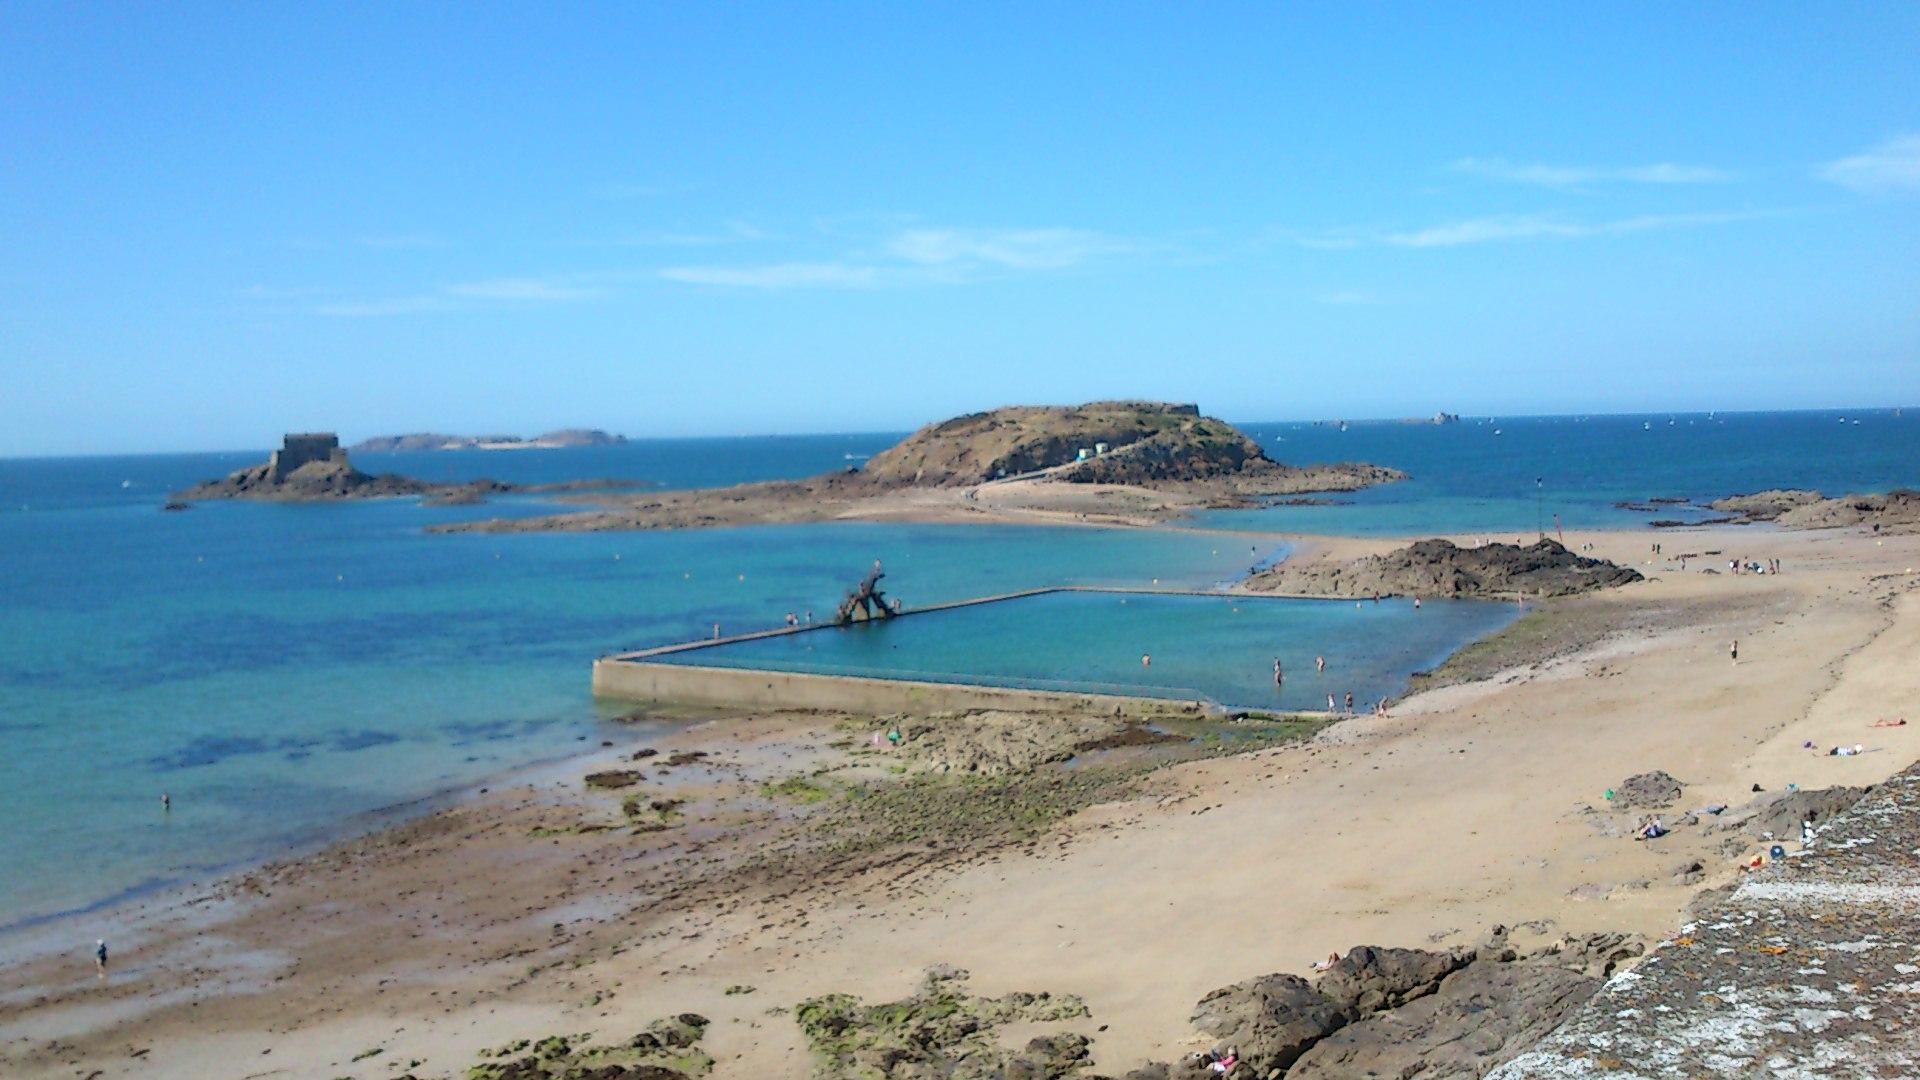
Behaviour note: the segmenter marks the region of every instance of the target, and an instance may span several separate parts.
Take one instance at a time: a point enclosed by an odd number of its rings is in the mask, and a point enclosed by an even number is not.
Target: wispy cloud
[[[1862,153],[1837,160],[1823,167],[1819,174],[1825,179],[1863,192],[1899,192],[1920,191],[1920,134],[1906,134],[1892,138]]]
[[[1733,173],[1717,168],[1668,162],[1629,166],[1569,166],[1511,162],[1502,158],[1466,158],[1451,163],[1452,170],[1502,182],[1558,187],[1571,187],[1600,183],[1671,184],[1699,184],[1728,182],[1738,178]]]
[[[890,253],[915,264],[946,266],[981,264],[1018,269],[1055,269],[1074,266],[1096,256],[1120,250],[1124,245],[1109,237],[1089,231],[1063,228],[1012,230],[922,229],[907,230],[894,237],[886,246]]]
[[[455,297],[516,302],[562,302],[597,298],[606,295],[606,290],[602,287],[573,284],[565,284],[551,280],[521,277],[497,279],[444,286],[443,292],[448,296]]]
[[[608,239],[583,242],[575,246],[596,247],[699,247],[738,244],[776,239],[772,234],[744,221],[733,220],[725,222],[719,229],[673,231],[667,230],[630,233]]]
[[[1417,229],[1352,228],[1313,233],[1286,232],[1281,234],[1298,246],[1325,251],[1380,246],[1411,248],[1434,248],[1488,243],[1578,239],[1621,235],[1659,230],[1707,226],[1778,215],[1781,211],[1646,215],[1601,221],[1590,221],[1550,215],[1498,215],[1448,222]]]
[[[311,309],[315,314],[332,317],[378,317],[443,312],[486,306],[523,306],[584,301],[607,296],[609,289],[578,277],[510,277],[449,284],[421,293],[392,297],[335,300],[317,304]]]
[[[877,267],[834,262],[790,262],[768,265],[727,267],[719,266],[695,266],[673,267],[662,270],[659,275],[663,279],[690,284],[769,289],[802,288],[866,288],[880,283],[881,274]]]
[[[660,271],[661,278],[684,283],[757,288],[870,288],[875,286],[964,282],[992,274],[1062,271],[1133,247],[1122,240],[1091,231],[1065,228],[1007,229],[919,228],[898,230],[877,244],[832,260],[737,266],[676,266]]]
[[[1575,239],[1721,224],[1763,216],[1754,212],[1645,215],[1600,222],[1573,222],[1548,217],[1510,216],[1474,219],[1408,232],[1390,234],[1383,238],[1387,244],[1409,247],[1432,247],[1493,242],[1544,239]]]
[[[429,295],[322,303],[314,307],[313,312],[321,316],[352,318],[393,316],[451,310],[456,305],[445,296]]]

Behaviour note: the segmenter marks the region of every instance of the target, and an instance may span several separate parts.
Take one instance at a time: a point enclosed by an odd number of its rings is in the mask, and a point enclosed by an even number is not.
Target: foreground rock
[[[1559,1030],[1490,1074],[1498,1080],[1645,1080],[1707,1076],[1774,1077],[1907,1077],[1920,1075],[1920,889],[1920,767],[1914,765],[1821,828],[1811,846],[1748,876],[1652,953],[1629,977],[1615,978]]]
[[[1313,988],[1306,980],[1292,974],[1272,974],[1216,990],[1200,1000],[1191,1019],[1194,1027],[1209,1036],[1216,1046],[1237,1049],[1240,1061],[1253,1077],[1264,1077],[1288,1070],[1310,1048],[1348,1023],[1354,1013]]]
[[[1213,1047],[1211,1054],[1191,1056],[1174,1066],[1152,1064],[1128,1074],[1129,1080],[1199,1079],[1213,1075],[1206,1066],[1213,1055],[1238,1057],[1233,1073],[1255,1080],[1348,1080],[1360,1077],[1420,1078],[1426,1080],[1476,1078],[1547,1034],[1597,990],[1622,962],[1643,952],[1639,945],[1616,933],[1574,936],[1524,955],[1509,945],[1505,928],[1496,928],[1479,948],[1442,951],[1356,946],[1313,983],[1287,973],[1263,976],[1211,992],[1199,1002],[1191,1020]]]
[[[1314,562],[1296,564],[1287,562],[1252,575],[1243,584],[1255,591],[1350,597],[1401,595],[1465,598],[1551,597],[1588,592],[1641,581],[1639,572],[1606,561],[1577,555],[1550,538],[1525,546],[1497,543],[1464,548],[1444,539],[1429,539],[1389,553],[1342,563]]]
[[[727,488],[658,493],[572,514],[443,526],[441,531],[583,531],[714,527],[766,523],[793,523],[928,512],[930,507],[961,517],[986,514],[993,502],[976,494],[1022,489],[1021,512],[1061,513],[1084,518],[1090,491],[1136,515],[1158,520],[1204,506],[1249,506],[1261,498],[1319,491],[1352,490],[1403,478],[1396,470],[1361,464],[1289,465],[1271,460],[1254,442],[1223,421],[1201,415],[1197,405],[1112,401],[1067,407],[1008,407],[928,425],[858,468],[802,480],[745,484]],[[1146,492],[1169,496],[1161,501],[1136,498]]]

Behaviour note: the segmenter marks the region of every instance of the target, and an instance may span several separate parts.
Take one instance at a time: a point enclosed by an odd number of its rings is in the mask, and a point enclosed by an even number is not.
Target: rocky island
[[[1350,597],[1401,595],[1459,598],[1559,597],[1641,581],[1641,573],[1605,560],[1580,556],[1553,540],[1544,538],[1529,546],[1495,543],[1463,548],[1445,539],[1427,539],[1391,552],[1344,562],[1287,562],[1252,575],[1244,584],[1255,591]]]
[[[637,486],[633,481],[600,479],[533,485],[518,485],[486,479],[455,483],[436,483],[394,474],[369,474],[356,469],[334,433],[297,433],[285,435],[282,448],[272,452],[266,462],[234,471],[224,478],[207,481],[174,493],[164,508],[170,511],[186,510],[194,500],[239,499],[296,502],[423,495],[438,505],[463,505],[483,501],[488,494],[570,492],[631,488]]]
[[[628,441],[626,437],[596,429],[561,429],[530,438],[511,435],[490,435],[468,436],[427,433],[377,436],[365,439],[349,448],[353,452],[398,452],[477,449],[484,450],[550,449],[589,446],[621,445]]]
[[[445,531],[577,531],[705,527],[850,519],[1079,521],[1106,524],[1149,524],[1200,508],[1252,506],[1263,498],[1313,492],[1353,490],[1404,478],[1396,469],[1349,463],[1296,466],[1271,460],[1256,442],[1223,421],[1202,415],[1197,405],[1134,401],[1101,401],[1078,406],[1015,406],[962,416],[924,427],[858,468],[803,480],[754,483],[725,488],[646,494],[572,514],[440,526]]]

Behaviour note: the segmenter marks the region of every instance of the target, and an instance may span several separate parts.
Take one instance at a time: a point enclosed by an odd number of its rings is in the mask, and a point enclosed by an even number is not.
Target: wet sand
[[[119,910],[37,926],[0,981],[0,1060],[9,1076],[459,1076],[482,1047],[562,1031],[620,1039],[659,1015],[694,1010],[715,1020],[705,1044],[722,1076],[806,1076],[809,1067],[792,1018],[768,1012],[829,991],[895,998],[931,963],[966,966],[980,994],[1040,989],[1081,995],[1098,1070],[1113,1073],[1192,1048],[1187,1013],[1206,990],[1268,971],[1306,972],[1311,961],[1358,943],[1414,945],[1469,943],[1496,922],[1548,936],[1579,930],[1665,935],[1697,890],[1738,874],[1724,837],[1685,827],[1652,844],[1629,841],[1600,793],[1635,773],[1662,768],[1689,784],[1682,804],[1742,803],[1751,789],[1874,783],[1920,758],[1920,574],[1920,537],[1740,529],[1568,534],[1567,544],[1640,568],[1649,581],[1555,607],[1540,638],[1492,642],[1457,680],[1402,701],[1389,718],[1346,720],[1306,743],[1169,766],[1038,832],[951,833],[875,846],[822,844],[809,785],[898,780],[886,755],[848,756],[864,743],[834,715],[739,718],[687,726],[492,786],[448,810],[309,857]],[[632,832],[618,804],[634,793],[687,804],[643,817],[665,828]],[[579,778],[615,766],[649,774],[632,788],[588,793]],[[1779,577],[1725,574],[1733,555],[1785,560]],[[1309,557],[1345,558],[1397,543],[1327,539]],[[104,927],[116,950],[109,979],[94,979],[88,949]],[[1700,552],[1683,574],[1670,559],[1646,561],[1655,538],[1670,552]],[[1799,747],[1863,743],[1870,753],[1839,759]],[[1671,871],[1698,858],[1707,880],[1681,885]],[[673,752],[707,751],[712,759],[659,769]],[[1905,715],[1909,728],[1872,729],[1874,719]],[[643,741],[662,754],[622,764]]]

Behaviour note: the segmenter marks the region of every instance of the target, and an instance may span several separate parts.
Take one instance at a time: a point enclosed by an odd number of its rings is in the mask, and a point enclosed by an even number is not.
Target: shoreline
[[[334,828],[317,827],[290,838],[280,854],[258,853],[240,856],[189,875],[153,879],[76,907],[29,915],[0,924],[0,964],[11,958],[6,940],[40,926],[105,914],[167,894],[196,892],[276,863],[309,857],[331,848],[402,826],[522,777],[591,760],[598,751],[560,753],[517,764],[480,778],[441,788],[357,813]],[[1293,561],[1344,560],[1391,550],[1421,539],[1440,538],[1465,545],[1492,542],[1499,534],[1488,532],[1364,536],[1215,529],[1153,522],[1135,524],[1090,520],[1044,520],[1015,516],[986,522],[977,517],[937,518],[875,518],[860,521],[906,521],[923,524],[963,524],[1068,525],[1092,529],[1143,529],[1286,543],[1289,549],[1270,565]],[[1165,589],[1154,586],[1045,586],[1031,591],[1128,591],[1133,588],[1149,593],[1308,600],[1331,602],[1349,598],[1319,594],[1293,594],[1250,591],[1239,580],[1213,588]],[[1709,534],[1738,527],[1746,535],[1779,528],[1770,522],[1749,522],[1684,530],[1662,530],[1663,535]],[[1461,655],[1512,632],[1513,624],[1461,645],[1431,671],[1444,668]],[[1395,705],[1425,690],[1422,671],[1414,671],[1402,692],[1389,698]],[[711,644],[702,638],[639,650],[643,653]],[[1598,529],[1576,531],[1606,535],[1641,535],[1634,530]],[[777,626],[736,636],[753,637],[789,631]],[[711,707],[688,707],[695,712],[715,712]]]
[[[526,800],[552,799],[560,803],[578,803],[577,792],[555,794],[543,785],[548,778],[570,776],[601,761],[609,754],[623,754],[639,743],[631,739],[621,740],[622,749],[616,751],[600,748],[573,755],[564,755],[545,763],[522,770],[509,770],[509,774],[519,777],[525,774],[526,780],[502,781],[485,785],[493,790],[485,795],[479,793],[480,784],[464,785],[450,792],[429,798],[450,799],[454,804],[408,816],[406,820],[377,826],[369,832],[352,838],[339,838],[299,857],[256,866],[251,870],[222,876],[210,883],[203,880],[184,885],[172,897],[152,896],[125,905],[126,909],[117,913],[123,919],[136,923],[144,920],[149,927],[157,927],[169,917],[185,919],[196,902],[204,910],[193,915],[203,914],[215,924],[224,925],[223,919],[232,921],[248,902],[242,898],[242,883],[250,879],[274,881],[290,874],[291,885],[267,886],[270,893],[284,887],[298,889],[321,887],[321,880],[346,871],[326,869],[341,860],[352,861],[346,857],[356,850],[381,850],[396,847],[406,848],[412,832],[431,832],[445,822],[467,820],[492,814],[508,815],[526,813],[524,806]],[[1381,722],[1366,718],[1335,725],[1311,743],[1299,749],[1255,752],[1252,756],[1214,759],[1210,762],[1191,766],[1178,766],[1163,780],[1178,789],[1188,791],[1186,798],[1193,799],[1193,783],[1200,783],[1202,791],[1212,786],[1205,780],[1193,776],[1257,776],[1272,768],[1258,763],[1265,761],[1291,762],[1298,760],[1303,768],[1307,768],[1310,760],[1332,755],[1337,758],[1350,752],[1347,748],[1368,745],[1383,737],[1387,738],[1386,747],[1399,746],[1403,752],[1409,747],[1404,739],[1414,739],[1416,744],[1433,736],[1420,731],[1437,718],[1455,716],[1460,709],[1484,707],[1485,703],[1518,693],[1524,696],[1554,695],[1568,689],[1568,669],[1585,667],[1603,672],[1622,663],[1643,665],[1660,662],[1657,656],[1649,657],[1644,644],[1622,652],[1625,642],[1607,643],[1619,635],[1602,633],[1598,638],[1574,648],[1570,654],[1544,660],[1534,659],[1519,668],[1505,668],[1463,683],[1424,691],[1415,686],[1395,710],[1396,716],[1387,721]],[[1761,625],[1770,621],[1773,607],[1782,596],[1796,594],[1804,588],[1810,589],[1816,581],[1823,582],[1825,587],[1841,580],[1851,580],[1857,583],[1852,587],[1863,599],[1876,589],[1875,582],[1896,592],[1912,589],[1912,580],[1901,574],[1901,559],[1888,560],[1892,553],[1875,550],[1873,539],[1850,531],[1832,530],[1812,533],[1776,533],[1774,539],[1794,553],[1789,555],[1790,574],[1778,579],[1756,579],[1751,583],[1762,597],[1773,597],[1761,609],[1735,614],[1737,618]],[[1172,819],[1167,819],[1164,810],[1156,811],[1150,803],[1143,809],[1130,802],[1123,802],[1112,808],[1095,807],[1080,814],[1069,827],[1073,845],[1105,843],[1109,835],[1117,842],[1124,836],[1135,836],[1139,838],[1127,843],[1146,843],[1155,835],[1172,827]],[[29,1028],[44,1027],[45,1022],[59,1016],[82,1017],[89,1015],[82,1006],[85,1000],[84,986],[81,997],[68,999],[66,1005],[52,1000],[40,1007],[27,1006],[23,1012],[16,996],[0,1000],[0,1051],[0,1061],[9,1060],[20,1047],[18,1032],[24,1022]],[[1874,652],[1876,644],[1883,642],[1886,632],[1902,622],[1902,606],[1897,602],[1886,608],[1885,625],[1880,626],[1835,655],[1827,658],[1817,666],[1830,671],[1831,681],[1818,679],[1811,692],[1817,700],[1831,694],[1842,685],[1849,665],[1855,663],[1863,652]],[[1662,595],[1674,594],[1677,602],[1708,606],[1699,610],[1711,611],[1716,603],[1713,590],[1742,579],[1724,578],[1713,580],[1691,573],[1685,578],[1675,578],[1670,574],[1652,574],[1651,584],[1662,590]],[[876,976],[883,985],[888,979],[898,977],[886,973],[897,971],[897,965],[862,974],[863,968],[839,962],[829,963],[819,976],[827,981],[823,985],[830,989],[837,986],[836,979],[855,986],[874,986]],[[1323,557],[1345,557],[1383,547],[1389,547],[1400,541],[1396,538],[1364,537],[1360,538],[1320,537],[1314,539],[1322,545],[1315,553]],[[1781,719],[1772,736],[1763,736],[1758,744],[1752,744],[1745,755],[1780,762],[1805,762],[1802,758],[1785,746],[1773,748],[1766,742],[1769,737],[1780,743],[1779,734],[1806,720],[1803,716]],[[1568,542],[1576,545],[1587,540],[1621,550],[1637,545],[1646,536],[1644,532],[1588,531],[1573,534]],[[266,980],[255,984],[243,980],[222,990],[216,988],[213,997],[206,999],[211,1003],[234,1000],[234,994],[243,999],[253,996],[285,993],[275,989],[279,980]],[[455,1063],[446,1054],[457,1053],[459,1048],[472,1042],[465,1036],[455,1037],[442,1026],[429,1024],[429,1028],[442,1031],[442,1035],[434,1036],[435,1044],[447,1047],[433,1055],[433,1068],[442,1069]],[[289,1031],[287,1040],[276,1040],[274,1047],[276,1058],[293,1052],[313,1063],[313,1072],[296,1072],[291,1075],[311,1075],[321,1073],[315,1047],[298,1039],[292,1039]],[[1896,753],[1862,759],[1844,759],[1852,769],[1878,772],[1883,764],[1890,773],[1905,765],[1910,758],[1899,758]],[[735,1046],[746,1052],[739,1040],[744,1037],[746,1029],[755,1031],[754,1040],[761,1040],[767,1027],[766,1023],[754,1028],[743,1029],[736,1024],[723,1025],[720,1046]],[[1683,644],[1688,638],[1685,631],[1650,626],[1644,629],[1657,641],[1671,642],[1661,648],[1699,648]],[[661,741],[666,742],[702,737],[693,733],[708,725],[696,720],[691,720],[682,725],[674,725],[659,734]],[[1351,829],[1355,822],[1362,823],[1362,832],[1376,828],[1375,821],[1380,825],[1391,824],[1358,806],[1345,808],[1351,813],[1337,820],[1347,820]],[[1637,607],[1637,601],[1611,596],[1601,596],[1590,605],[1598,610],[1601,618],[1622,608],[1631,609]],[[65,921],[71,929],[79,930],[79,925],[88,921],[104,921],[106,913],[96,912],[91,915],[72,915],[63,919],[57,916],[49,923],[38,923],[28,934]],[[491,843],[498,847],[500,857],[506,852],[534,844],[529,836],[514,837],[495,831]],[[153,1020],[130,1017],[109,1021],[107,1031],[124,1029],[133,1032],[147,1030]],[[1238,926],[1243,933],[1250,928],[1241,905],[1231,904],[1223,920],[1229,927]],[[1904,552],[1907,560],[1920,553],[1920,546],[1912,537],[1890,538],[1886,541]],[[831,941],[821,941],[805,948],[804,956],[833,955],[831,950],[848,948],[845,942],[835,946]],[[1349,780],[1365,777],[1365,766],[1357,763],[1368,759],[1364,754],[1351,765],[1341,766]],[[1651,615],[1653,623],[1672,623],[1679,619],[1678,625],[1688,625],[1674,611],[1660,610]],[[212,1045],[227,1045],[229,1041],[222,1038],[210,1043],[206,1038],[178,1039],[185,1046],[204,1049]],[[186,1059],[179,1059],[155,1075],[190,1075],[182,1060],[193,1060],[190,1052]],[[316,1013],[310,1028],[301,1026],[299,1030],[323,1030],[337,1034],[337,1022],[321,1020]],[[1138,821],[1133,827],[1124,823],[1130,818],[1162,822],[1153,827],[1157,832],[1144,835],[1138,834]],[[1662,925],[1658,911],[1641,910],[1637,925],[1649,926]],[[950,872],[959,875],[959,880],[975,880],[981,869],[963,866]],[[204,898],[195,898],[192,894],[210,889],[226,894],[226,899],[204,902]],[[37,1057],[23,1064],[29,1075],[40,1075],[31,1070],[51,1065]],[[1288,949],[1304,958],[1316,954],[1301,942]],[[690,994],[692,984],[686,983],[688,976],[683,973],[670,981]],[[1399,940],[1384,940],[1382,944],[1419,944],[1417,940],[1403,934]],[[1004,977],[989,976],[984,986],[1005,988]],[[1719,529],[1696,530],[1699,536],[1712,537],[1729,535]],[[1269,795],[1257,795],[1264,789],[1256,783],[1254,790],[1259,799],[1283,798],[1280,789]],[[1095,880],[1080,883],[1077,879],[1071,884],[1099,891],[1097,874]],[[529,993],[528,987],[540,982],[536,978],[532,984],[516,980],[508,981],[520,987],[519,994]],[[1122,1038],[1113,1052],[1125,1055],[1132,1043]],[[1764,713],[1768,707],[1763,694],[1747,711],[1757,708]],[[1226,803],[1214,813],[1235,813],[1225,808],[1235,803],[1235,797],[1228,794]],[[974,966],[966,955],[955,955],[947,958],[967,966]],[[1326,925],[1330,916],[1319,915],[1307,921],[1312,925]],[[71,1037],[86,1039],[99,1037],[79,1034],[83,1030],[101,1030],[83,1025]],[[171,1007],[164,997],[152,1007],[163,1013]],[[700,1008],[702,1012],[721,1008],[723,1002],[713,1001]],[[1324,942],[1338,948],[1353,944],[1354,940]],[[95,1053],[86,1058],[100,1064],[107,1064],[108,1060]],[[167,907],[166,898],[181,906],[173,911],[154,910]],[[748,1060],[758,1060],[761,1066],[767,1065],[769,1059],[749,1053]],[[1668,544],[1674,544],[1676,536],[1686,535],[1669,532],[1663,537]],[[527,1016],[547,1015],[546,1006],[540,1006]],[[16,966],[18,959],[10,957],[0,961],[10,968]],[[1054,889],[1065,887],[1057,876],[1047,888]],[[583,1015],[575,1018],[583,1026],[595,1026],[587,1023],[589,1017]],[[592,962],[596,967],[613,961],[603,957]],[[1738,534],[1741,538],[1758,536],[1750,530],[1744,530]],[[466,868],[467,873],[483,873],[482,866]],[[1150,1012],[1139,1015],[1156,1015],[1166,1010],[1157,1006]],[[1865,627],[1856,614],[1848,617],[1853,623]],[[16,931],[0,932],[0,938],[17,936]],[[1166,1022],[1177,1022],[1181,1013],[1165,1017]],[[993,953],[1006,957],[1005,948],[996,946]],[[988,965],[990,969],[997,969],[1005,965],[1003,960]],[[1164,1043],[1157,1042],[1158,1036],[1148,1036],[1150,1043],[1164,1047]],[[1823,564],[1837,562],[1844,565],[1839,569],[1832,569]],[[1389,850],[1399,850],[1405,855],[1404,845],[1389,845]],[[129,946],[133,955],[138,955],[137,939],[133,939],[135,943]],[[1892,582],[1882,580],[1879,574],[1894,574]],[[1457,928],[1463,933],[1471,933],[1476,928],[1464,926]],[[1342,831],[1339,826],[1330,824],[1330,831],[1335,835]],[[402,808],[427,800],[416,800],[397,805]],[[1823,760],[1822,768],[1829,771],[1836,766]],[[1632,743],[1634,737],[1622,733],[1618,737]],[[1293,766],[1283,765],[1281,771],[1291,775]],[[49,949],[42,951],[43,955],[51,955],[54,946],[49,941]],[[727,745],[731,739],[723,734],[720,740],[722,745]],[[1395,926],[1405,924],[1405,919],[1391,919]],[[1659,741],[1662,737],[1649,733],[1645,738]],[[1516,761],[1528,761],[1527,768],[1537,768],[1535,763],[1522,758]],[[724,1065],[721,1072],[739,1076]],[[109,1069],[108,1076],[123,1075],[119,1071]],[[1049,880],[1049,876],[1043,873],[1036,883]],[[584,896],[568,903],[578,904],[586,901]],[[1801,578],[1799,566],[1804,566],[1807,577]],[[1017,858],[1030,860],[1038,856],[1029,854]],[[819,948],[829,949],[829,954],[816,954]],[[1075,861],[1084,871],[1094,868]],[[1755,692],[1753,687],[1742,693],[1749,697]],[[615,1015],[625,1015],[626,1009],[615,1009]],[[1404,720],[1399,714],[1404,708],[1409,715]],[[863,955],[868,950],[856,949],[854,955]],[[154,1061],[157,1066],[160,1050],[156,1048]],[[1301,557],[1305,552],[1295,551],[1291,557]],[[1616,747],[1608,753],[1617,756],[1620,750]],[[820,918],[812,915],[801,915],[803,919]],[[741,931],[750,939],[751,933],[749,929]],[[560,836],[555,842],[571,842]],[[534,778],[535,773],[543,773],[545,778]],[[1210,839],[1204,843],[1218,844],[1218,840]],[[1835,616],[1847,608],[1834,609]],[[1108,834],[1108,829],[1120,830],[1116,834]],[[1043,980],[1036,987],[1051,985]],[[59,1036],[57,1041],[65,1042],[67,1036]],[[1449,720],[1447,724],[1459,724],[1459,720]],[[1686,618],[1698,618],[1698,611]],[[179,1055],[169,1054],[169,1059],[177,1059]],[[1326,787],[1325,781],[1316,781],[1320,786]],[[1448,876],[1443,872],[1438,880],[1443,880]],[[546,1021],[550,1030],[553,1017]],[[1447,813],[1456,814],[1460,811],[1456,808]],[[706,936],[696,929],[692,931],[700,936]],[[393,808],[377,813],[392,813]],[[1440,928],[1436,926],[1425,932],[1432,932]],[[1113,1007],[1109,994],[1108,1009]],[[1604,707],[1606,702],[1598,702],[1598,707]],[[1308,774],[1315,772],[1315,768],[1308,768]],[[1132,1011],[1122,1010],[1129,1016],[1133,1015]],[[1230,981],[1224,977],[1215,982]],[[1249,534],[1233,533],[1238,537]],[[1863,573],[1870,568],[1874,573]],[[1358,767],[1362,772],[1351,772]],[[482,804],[477,810],[473,804]],[[142,1015],[153,1016],[151,1011]],[[530,1026],[529,1031],[540,1029]],[[482,978],[478,973],[472,978]],[[1744,583],[1733,588],[1745,587]],[[1125,1064],[1116,1060],[1115,1065]],[[669,965],[666,970],[675,970]],[[1674,690],[1669,683],[1667,689]]]

